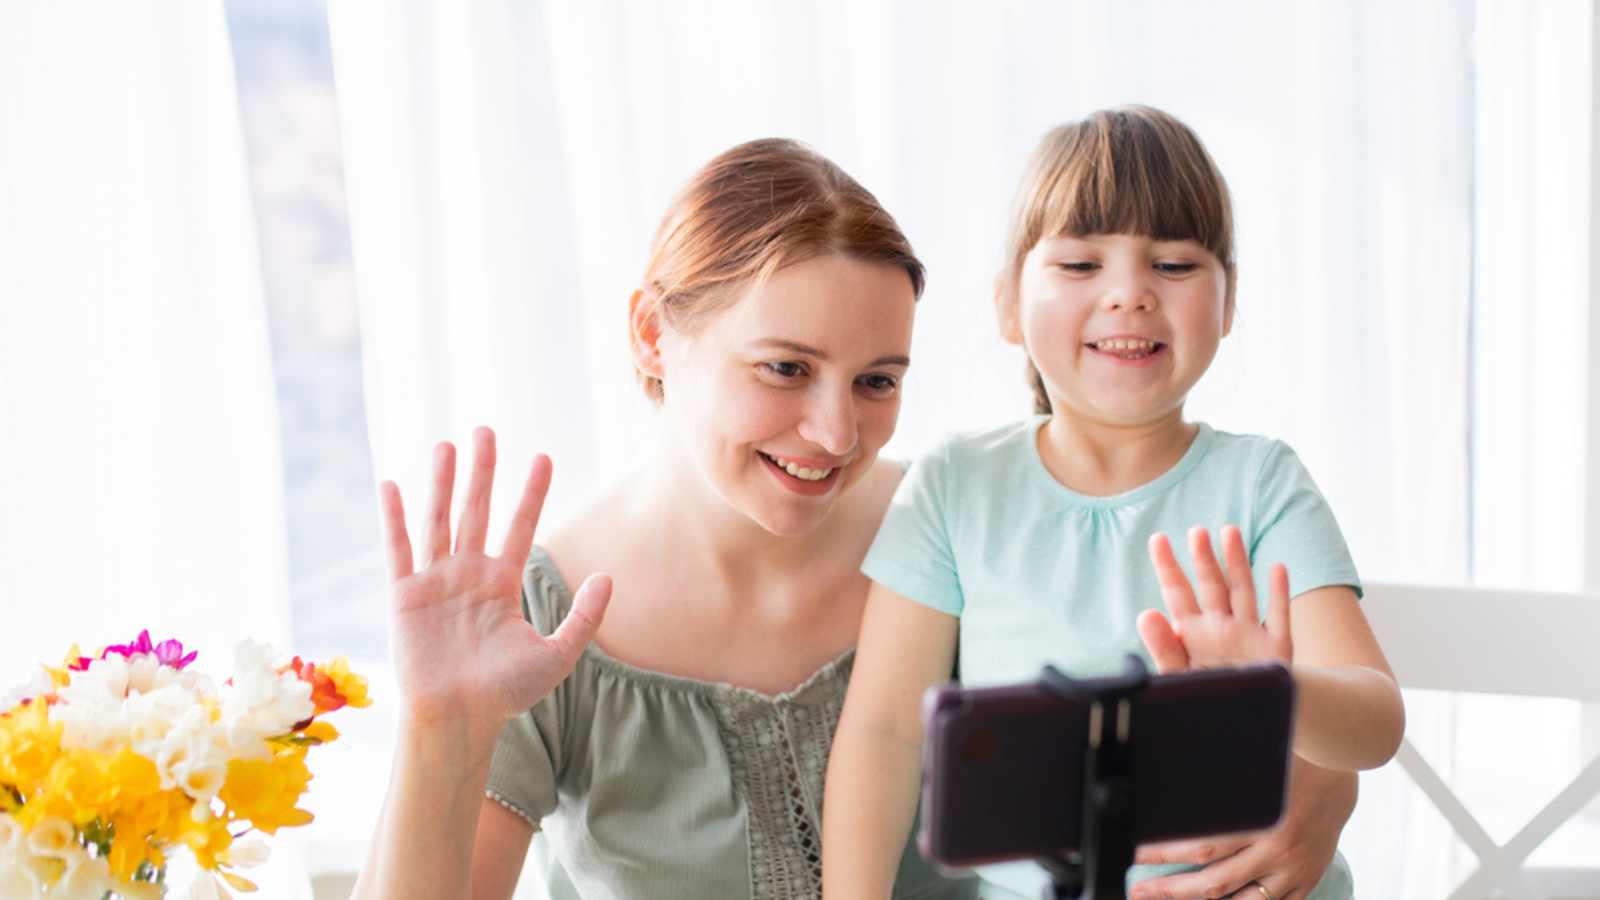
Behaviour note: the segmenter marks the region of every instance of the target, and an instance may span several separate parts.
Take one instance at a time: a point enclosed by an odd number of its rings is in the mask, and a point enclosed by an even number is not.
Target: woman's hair
[[[925,281],[924,268],[898,226],[873,195],[832,162],[800,142],[784,139],[760,139],[733,147],[707,162],[677,193],[656,233],[641,289],[666,321],[680,330],[693,329],[696,319],[730,306],[746,287],[756,284],[783,267],[828,254],[903,268],[916,296],[920,297]],[[637,371],[646,393],[659,404],[664,390],[659,379]]]
[[[1128,106],[1094,112],[1081,121],[1060,126],[1047,133],[1031,156],[1014,202],[998,289],[1001,303],[1017,304],[1023,261],[1040,240],[1061,235],[1134,234],[1161,240],[1192,240],[1204,246],[1222,264],[1226,278],[1226,302],[1231,309],[1236,283],[1231,203],[1226,181],[1196,134],[1172,115],[1147,106]],[[1040,375],[1030,359],[1026,368],[1034,394],[1036,412],[1047,413],[1052,410]]]

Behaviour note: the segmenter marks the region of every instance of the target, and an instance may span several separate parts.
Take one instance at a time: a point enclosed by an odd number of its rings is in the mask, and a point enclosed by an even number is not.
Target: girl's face
[[[773,534],[805,534],[820,525],[845,491],[865,474],[894,430],[901,400],[899,391],[908,366],[915,298],[908,274],[899,267],[828,255],[787,266],[688,333],[663,324],[657,344],[664,391],[663,407],[692,467],[723,501]]]
[[[1231,327],[1232,309],[1226,301],[1226,272],[1218,259],[1195,241],[1160,241],[1140,235],[1101,234],[1044,238],[1024,258],[1016,300],[999,306],[1001,330],[1007,340],[1024,346],[1042,378],[1053,407],[1107,424],[1140,426],[1180,410],[1186,395],[1211,363],[1219,343]]]

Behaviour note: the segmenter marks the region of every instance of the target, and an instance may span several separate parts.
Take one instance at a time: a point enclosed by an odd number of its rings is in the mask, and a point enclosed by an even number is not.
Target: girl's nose
[[[1156,294],[1147,281],[1137,275],[1129,274],[1117,278],[1109,284],[1101,300],[1102,307],[1108,311],[1153,311],[1158,305]]]
[[[800,436],[835,457],[844,457],[854,450],[858,439],[858,421],[854,396],[851,388],[848,384],[843,390],[819,389],[814,392],[799,430]]]

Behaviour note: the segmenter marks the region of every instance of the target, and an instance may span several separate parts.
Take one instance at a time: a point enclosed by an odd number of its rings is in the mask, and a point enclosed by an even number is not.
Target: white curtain
[[[158,639],[175,636],[201,652],[195,666],[219,678],[230,674],[234,644],[247,636],[288,650],[288,586],[278,419],[230,47],[220,1],[94,3],[24,0],[0,5],[0,620],[6,643],[0,685],[21,684],[41,661],[57,665],[73,641],[85,650],[130,639],[145,627]],[[298,848],[287,832],[275,845],[273,861],[252,874],[267,896],[310,899],[310,888]],[[181,890],[192,872],[179,859],[170,875]]]
[[[902,419],[890,453],[912,456],[942,433],[1027,413],[1020,357],[995,336],[990,301],[1006,211],[1025,156],[1045,129],[1103,106],[1137,101],[1167,108],[1196,127],[1234,189],[1241,270],[1236,328],[1190,403],[1193,414],[1226,429],[1274,434],[1296,446],[1330,499],[1368,579],[1464,583],[1487,553],[1468,489],[1540,492],[1583,460],[1581,440],[1558,451],[1531,440],[1520,470],[1491,470],[1475,440],[1516,402],[1483,403],[1472,354],[1511,327],[1566,328],[1577,311],[1531,321],[1517,291],[1481,296],[1476,344],[1468,330],[1474,292],[1473,214],[1487,215],[1474,180],[1502,178],[1474,155],[1484,133],[1513,128],[1473,85],[1504,76],[1483,23],[1522,7],[1508,2],[1351,3],[1013,2],[668,2],[664,0],[373,4],[331,0],[330,16],[347,160],[375,457],[380,477],[398,477],[415,515],[424,497],[428,444],[485,420],[508,436],[503,460],[549,450],[557,462],[556,511],[619,474],[647,446],[653,421],[630,376],[623,318],[655,225],[676,185],[709,156],[741,140],[779,134],[808,141],[857,176],[898,218],[929,267]],[[1346,845],[1362,896],[1445,896],[1467,866],[1437,815],[1396,771],[1369,776]],[[1467,739],[1453,700],[1421,697],[1412,702],[1413,740],[1442,756]],[[1524,400],[1554,371],[1532,336],[1523,340]],[[1571,1],[1533,17],[1546,30],[1570,27]],[[1530,712],[1555,741],[1576,740],[1575,729]],[[1508,421],[1508,430],[1534,427],[1548,412]],[[1551,423],[1551,440],[1568,440],[1567,424]],[[1523,267],[1542,256],[1526,245]]]
[[[232,644],[248,635],[286,648],[289,631],[278,424],[230,50],[220,2],[134,2],[103,4],[25,0],[0,6],[0,549],[0,603],[8,647],[1,681],[21,681],[34,658],[57,663],[73,640],[92,647],[126,641],[143,628],[196,645],[219,676],[232,666]]]

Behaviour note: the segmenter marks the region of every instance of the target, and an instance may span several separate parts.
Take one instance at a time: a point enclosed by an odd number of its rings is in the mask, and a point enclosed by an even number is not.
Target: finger
[[[495,436],[491,429],[481,426],[473,432],[473,466],[465,499],[460,515],[457,532],[456,552],[482,553],[485,547],[496,455]]]
[[[1148,552],[1162,590],[1163,600],[1169,613],[1177,620],[1188,616],[1199,615],[1200,611],[1187,577],[1176,560],[1171,548],[1170,542],[1164,533],[1155,533],[1148,541]]]
[[[1157,668],[1159,674],[1188,670],[1189,658],[1184,644],[1166,617],[1158,610],[1145,610],[1137,618],[1136,627]]]
[[[1277,564],[1271,570],[1269,599],[1266,622],[1268,632],[1279,652],[1280,657],[1287,661],[1293,661],[1293,646],[1291,626],[1290,591],[1287,569],[1283,564]]]
[[[1275,900],[1298,900],[1304,895],[1297,889],[1291,889],[1280,886],[1285,880],[1270,876],[1264,876],[1248,882],[1232,895],[1227,900]],[[1260,884],[1265,892],[1256,886]]]
[[[552,466],[549,457],[542,454],[535,457],[520,501],[503,544],[502,557],[515,561],[520,566],[526,561],[531,550],[533,538],[551,480]]]
[[[1259,623],[1261,619],[1247,551],[1245,547],[1240,529],[1232,525],[1225,525],[1221,533],[1227,580],[1229,587],[1233,615],[1248,622]]]
[[[1231,614],[1231,608],[1229,604],[1227,584],[1214,552],[1208,530],[1201,527],[1191,528],[1188,534],[1190,553],[1195,572],[1195,591],[1201,611],[1222,614]]]
[[[612,592],[612,579],[603,573],[587,577],[576,594],[571,611],[550,638],[562,656],[564,670],[569,671],[575,665],[580,654],[593,639],[604,617]]]
[[[1133,898],[1175,898],[1179,900],[1202,900],[1231,897],[1252,880],[1263,876],[1272,860],[1258,841],[1229,856],[1221,857],[1198,870],[1149,880],[1136,885],[1132,893]]]
[[[1136,850],[1135,864],[1170,864],[1203,865],[1234,855],[1257,839],[1258,834],[1240,834],[1201,839],[1164,842],[1139,846]]]
[[[392,481],[384,481],[380,486],[381,516],[386,554],[391,582],[410,576],[413,570],[412,550],[406,527],[402,502],[398,486]]]
[[[449,555],[450,541],[449,513],[451,505],[455,466],[455,447],[448,442],[442,442],[435,447],[432,472],[433,484],[428,513],[425,525],[423,567],[427,566]]]

